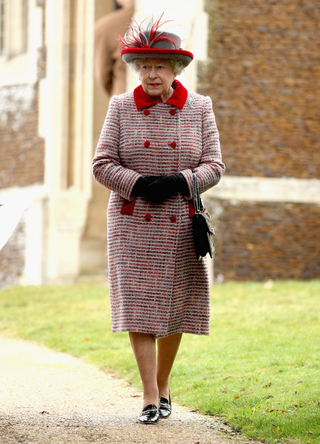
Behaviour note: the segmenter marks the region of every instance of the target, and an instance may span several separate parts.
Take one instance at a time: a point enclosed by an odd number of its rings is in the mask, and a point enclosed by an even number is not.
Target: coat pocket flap
[[[133,215],[135,203],[136,203],[136,199],[132,200],[134,201],[129,201],[125,199],[123,199],[122,207],[121,208],[120,213],[126,215]]]

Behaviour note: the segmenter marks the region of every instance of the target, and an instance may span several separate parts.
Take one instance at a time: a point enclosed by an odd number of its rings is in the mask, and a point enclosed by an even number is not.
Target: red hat
[[[181,60],[185,68],[193,59],[193,55],[192,53],[181,48],[181,39],[178,35],[164,31],[159,31],[159,27],[168,22],[160,22],[162,16],[155,21],[152,17],[145,27],[142,26],[145,20],[140,25],[134,21],[134,25],[130,25],[129,29],[122,39],[121,35],[119,39],[122,44],[121,56],[125,63],[129,63],[138,58],[172,58]]]

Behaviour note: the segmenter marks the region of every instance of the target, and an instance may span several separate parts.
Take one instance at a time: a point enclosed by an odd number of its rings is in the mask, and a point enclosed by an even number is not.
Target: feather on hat
[[[184,66],[185,67],[190,64],[193,59],[193,55],[191,52],[183,50],[181,47],[181,39],[178,35],[161,30],[158,29],[169,21],[161,21],[163,14],[158,19],[154,20],[153,16],[145,26],[143,26],[146,19],[139,24],[134,20],[132,24],[129,25],[129,29],[123,37],[118,37],[122,45],[121,52],[121,56],[124,62],[129,63],[138,58],[175,58],[180,59]]]

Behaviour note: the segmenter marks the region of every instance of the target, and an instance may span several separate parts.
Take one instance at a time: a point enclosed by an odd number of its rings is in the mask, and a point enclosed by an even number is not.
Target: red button
[[[171,222],[174,223],[175,223],[177,219],[175,215],[172,215],[171,218]]]
[[[150,147],[150,143],[148,140],[144,142],[144,146],[147,148]]]
[[[175,141],[174,140],[171,144],[172,149],[173,148],[176,148],[177,145]]]
[[[148,221],[152,220],[151,219],[151,213],[150,215],[149,213],[145,215],[145,219]]]
[[[171,109],[170,112],[170,113],[173,117],[176,113],[176,110],[175,109]]]
[[[144,115],[150,115],[150,110],[146,109],[145,111],[144,109]]]

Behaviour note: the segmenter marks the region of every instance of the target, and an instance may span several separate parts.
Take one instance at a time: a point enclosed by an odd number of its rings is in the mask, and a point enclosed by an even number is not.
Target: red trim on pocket
[[[135,203],[136,203],[136,199],[132,200],[134,201],[129,201],[125,199],[123,199],[122,207],[120,211],[121,214],[128,215],[133,215]]]
[[[195,214],[195,208],[193,199],[191,200],[189,200],[189,217],[192,218]]]

